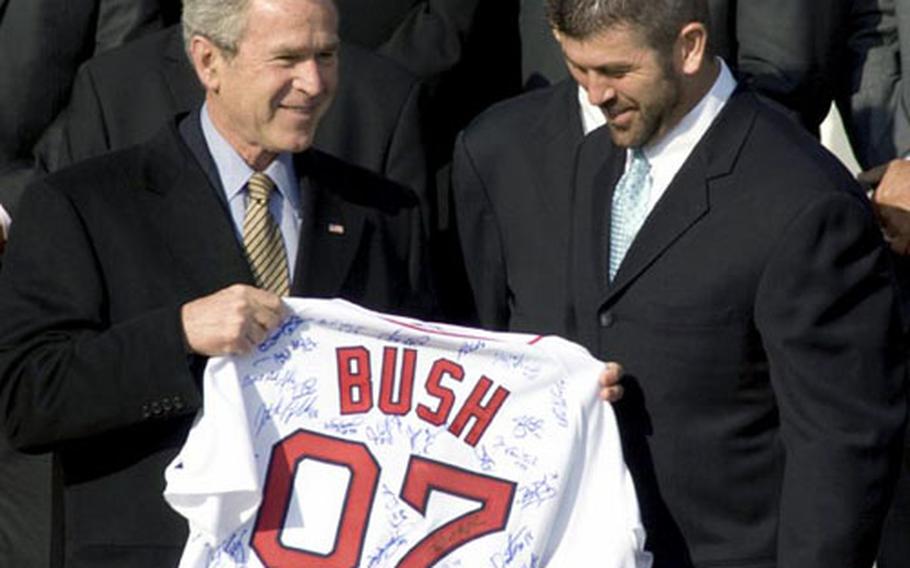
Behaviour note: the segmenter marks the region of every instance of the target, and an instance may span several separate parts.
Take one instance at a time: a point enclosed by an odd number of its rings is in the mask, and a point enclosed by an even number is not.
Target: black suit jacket
[[[819,126],[829,111],[835,96],[838,78],[846,56],[845,38],[849,25],[852,0],[765,0],[758,2],[750,0],[708,0],[711,40],[717,51],[747,84],[790,109],[806,129],[818,135]]]
[[[3,0],[0,4],[0,74],[5,79],[0,82],[0,172],[20,161],[28,161],[31,148],[44,130],[66,103],[73,78],[79,65],[94,54],[102,52],[164,26],[165,19],[174,17],[175,0],[84,0],[63,5],[53,0]]]
[[[571,279],[577,337],[598,356],[623,363],[627,374],[627,394],[617,407],[627,454],[639,488],[646,526],[658,566],[696,566],[828,568],[870,566],[874,558],[882,517],[893,486],[897,453],[906,412],[904,352],[891,265],[871,211],[849,174],[811,138],[748,91],[737,91],[697,146],[643,225],[611,284],[607,279],[611,191],[623,170],[625,151],[612,146],[606,128],[590,135],[581,146],[573,207]]]
[[[4,426],[19,449],[53,450],[63,471],[66,566],[103,566],[158,567],[176,565],[186,534],[186,525],[162,500],[164,467],[177,451],[202,401],[197,382],[204,360],[186,355],[179,314],[181,304],[234,283],[252,283],[252,278],[226,209],[206,171],[214,168],[197,141],[187,145],[173,124],[147,143],[85,162],[47,177],[28,193],[13,231],[0,284],[0,396]],[[292,294],[316,297],[343,297],[378,310],[425,315],[430,302],[426,293],[421,222],[416,197],[409,190],[313,149],[295,158],[304,203],[300,250]],[[185,138],[201,141],[196,114],[190,117]],[[327,230],[330,224],[344,227],[342,234]]]
[[[583,136],[577,100],[578,86],[571,79],[552,87],[531,92],[495,106],[475,120],[457,139],[453,163],[453,189],[458,233],[465,255],[465,263],[480,323],[486,328],[556,333],[565,333],[568,304],[566,276],[570,220],[570,203],[575,151]]]
[[[838,68],[839,83],[838,104],[857,159],[864,168],[869,168],[910,154],[910,80],[904,80],[910,73],[910,4],[904,0],[856,0],[852,3],[847,55]]]
[[[521,51],[518,22],[519,0],[386,0],[381,3],[370,0],[336,0],[340,15],[339,34],[343,40],[378,51],[427,82],[428,153],[433,166],[437,168],[449,162],[454,137],[473,117],[493,103],[518,93],[521,85]]]

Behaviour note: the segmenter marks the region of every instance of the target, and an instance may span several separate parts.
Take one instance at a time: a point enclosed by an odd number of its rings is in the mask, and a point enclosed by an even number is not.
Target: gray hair
[[[245,30],[247,21],[246,17],[248,8],[251,0],[183,0],[182,23],[183,36],[185,47],[188,51],[192,37],[198,35],[206,38],[229,55],[236,54],[239,42]]]
[[[584,40],[617,25],[626,25],[642,31],[650,46],[663,54],[668,54],[682,27],[691,22],[700,22],[707,26],[708,18],[706,0],[546,0],[547,17],[551,27],[563,35],[576,40]]]

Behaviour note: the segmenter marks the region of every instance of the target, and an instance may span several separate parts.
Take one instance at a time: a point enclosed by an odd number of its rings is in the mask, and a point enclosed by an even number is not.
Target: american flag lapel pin
[[[329,233],[337,235],[342,235],[345,233],[345,229],[344,225],[337,223],[329,223],[327,228]]]

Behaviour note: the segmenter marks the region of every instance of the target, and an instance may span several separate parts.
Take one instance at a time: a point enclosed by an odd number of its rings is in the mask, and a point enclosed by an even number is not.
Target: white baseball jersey
[[[292,314],[273,335],[248,356],[211,359],[203,378],[204,406],[181,451],[167,469],[165,499],[189,521],[190,533],[180,568],[233,567],[570,568],[649,568],[633,481],[624,463],[612,407],[597,398],[597,377],[603,365],[581,347],[556,337],[489,332],[382,315],[340,300],[289,299]]]

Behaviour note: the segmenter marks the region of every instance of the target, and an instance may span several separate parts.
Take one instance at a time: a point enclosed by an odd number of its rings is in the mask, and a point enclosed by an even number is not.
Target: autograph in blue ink
[[[466,342],[459,348],[457,357],[459,360],[466,356],[483,349],[486,345],[485,341],[481,340],[472,341]]]
[[[343,436],[352,435],[356,435],[359,431],[363,423],[363,418],[357,418],[349,419],[345,418],[333,418],[324,422],[324,427],[328,430]]]
[[[507,548],[503,551],[495,554],[490,558],[491,565],[495,568],[506,568],[519,566],[518,562],[521,562],[521,557],[527,558],[530,553],[530,559],[522,565],[521,563],[522,568],[537,568],[539,565],[539,560],[537,556],[531,552],[535,540],[533,535],[527,527],[522,527],[515,533],[508,534]]]
[[[247,535],[250,529],[246,528],[232,534],[215,548],[209,550],[208,557],[208,565],[214,565],[219,562],[222,557],[226,555],[237,565],[246,565],[248,560],[246,544],[248,540]]]
[[[257,350],[262,353],[269,351],[283,337],[292,334],[299,328],[308,329],[305,321],[297,315],[292,315],[284,322],[267,338],[257,347]]]
[[[494,469],[496,464],[494,460],[487,450],[485,445],[481,444],[480,448],[475,448],[474,452],[480,466],[483,471],[490,471]]]
[[[290,420],[305,416],[314,419],[318,418],[318,394],[316,388],[317,378],[311,378],[301,383],[295,384],[291,391],[283,393],[274,403],[261,405],[257,411],[254,420],[256,436],[260,435],[264,427],[271,421],[278,421],[286,425]]]
[[[300,338],[295,338],[290,340],[287,345],[279,350],[264,357],[254,360],[252,364],[254,367],[269,363],[275,363],[278,365],[282,365],[289,361],[295,352],[311,352],[315,350],[318,345],[314,340],[309,337],[304,337]]]
[[[406,333],[399,329],[398,329],[387,335],[383,334],[379,339],[408,346],[424,346],[430,343],[431,339],[429,335],[415,335]]]
[[[533,506],[540,507],[543,503],[556,497],[559,493],[554,485],[558,485],[559,475],[554,473],[545,476],[527,485],[522,486],[518,488],[517,502],[523,510]]]
[[[541,431],[544,426],[544,420],[540,418],[532,416],[521,416],[513,419],[514,424],[513,435],[517,438],[521,439],[530,436],[537,438],[541,438]]]
[[[536,466],[538,461],[537,457],[526,452],[517,446],[509,445],[502,436],[498,436],[493,446],[493,449],[508,458],[518,467],[523,470],[527,470]]]
[[[566,384],[564,379],[560,379],[557,383],[552,386],[550,390],[551,400],[551,411],[556,420],[558,425],[564,428],[568,428],[567,405],[565,397]]]

